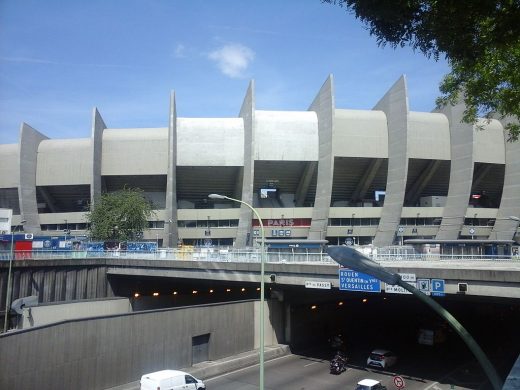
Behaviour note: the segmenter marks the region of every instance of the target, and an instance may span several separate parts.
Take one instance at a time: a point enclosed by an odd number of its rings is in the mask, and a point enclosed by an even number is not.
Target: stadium
[[[19,144],[0,144],[0,208],[12,210],[12,226],[32,235],[86,237],[88,232],[84,213],[101,193],[131,187],[141,188],[157,210],[142,238],[170,248],[180,245],[245,247],[253,245],[260,235],[259,223],[249,208],[237,202],[209,199],[208,194],[219,194],[246,202],[259,211],[269,242],[295,243],[327,241],[332,244],[387,246],[413,242],[427,244],[433,249],[439,242],[462,246],[469,241],[492,244],[495,251],[515,242],[520,212],[520,144],[508,142],[501,120],[482,120],[476,125],[462,123],[463,103],[431,112],[409,111],[406,77],[402,76],[370,110],[356,110],[336,106],[333,76],[329,75],[306,111],[269,111],[255,109],[255,81],[250,82],[237,118],[187,118],[178,116],[175,92],[171,94],[167,128],[108,128],[96,107],[92,114],[91,137],[82,139],[50,139],[24,122],[21,126]]]

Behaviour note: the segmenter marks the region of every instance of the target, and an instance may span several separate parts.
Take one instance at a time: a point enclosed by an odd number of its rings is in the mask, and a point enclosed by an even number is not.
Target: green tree
[[[89,229],[91,238],[98,240],[111,240],[124,241],[136,239],[146,229],[148,219],[154,214],[152,205],[144,196],[142,190],[125,188],[116,192],[104,193],[90,208],[86,215],[87,220],[90,225]]]
[[[440,86],[441,95],[436,102],[438,107],[463,99],[467,107],[463,120],[468,123],[476,123],[478,116],[490,118],[495,115],[504,120],[511,140],[517,140],[520,133],[519,119],[520,115],[520,0],[481,0],[477,1],[445,0],[321,0],[327,3],[338,4],[351,12],[366,25],[371,35],[375,36],[380,46],[402,47],[409,46],[429,57],[438,59],[440,55],[445,55],[452,69],[444,78]]]

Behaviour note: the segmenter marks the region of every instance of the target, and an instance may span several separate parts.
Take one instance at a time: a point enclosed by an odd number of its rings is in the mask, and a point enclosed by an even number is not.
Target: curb
[[[206,380],[216,376],[228,373],[240,369],[252,366],[259,363],[259,354],[258,349],[249,351],[218,360],[200,363],[190,367],[179,369],[190,374],[199,379]],[[264,350],[264,361],[266,362],[273,359],[291,354],[290,346],[281,344],[273,346],[266,346]],[[109,388],[104,390],[140,390],[140,380]]]
[[[216,376],[254,365],[259,363],[259,355],[258,350],[253,350],[242,354],[236,355],[231,358],[228,358],[215,361],[201,363],[183,370],[200,379],[209,379]],[[290,349],[288,345],[277,345],[279,346],[265,347],[264,352],[264,362],[278,357],[287,355],[291,353]]]

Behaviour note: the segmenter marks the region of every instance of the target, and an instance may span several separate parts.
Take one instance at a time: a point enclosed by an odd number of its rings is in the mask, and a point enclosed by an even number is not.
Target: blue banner
[[[381,282],[376,278],[372,276],[359,272],[347,269],[339,269],[339,290],[352,291],[371,292],[380,293],[381,291]]]
[[[157,243],[155,242],[128,242],[127,245],[127,251],[132,252],[155,252],[157,249]]]

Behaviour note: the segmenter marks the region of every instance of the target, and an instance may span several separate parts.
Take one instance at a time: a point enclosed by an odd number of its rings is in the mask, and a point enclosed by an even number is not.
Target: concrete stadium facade
[[[156,214],[144,236],[146,240],[156,240],[164,246],[173,247],[179,243],[224,245],[249,246],[259,236],[258,223],[248,208],[230,202],[209,200],[207,194],[218,193],[245,201],[257,209],[265,225],[267,238],[327,240],[333,244],[348,243],[387,246],[409,238],[453,240],[467,238],[498,240],[514,240],[519,224],[508,216],[520,216],[520,143],[510,143],[500,120],[480,121],[484,130],[461,122],[464,106],[460,104],[430,113],[409,111],[406,79],[403,75],[371,110],[354,110],[336,107],[332,74],[326,80],[307,111],[268,111],[255,109],[255,81],[250,83],[237,118],[185,118],[177,116],[176,95],[171,93],[168,127],[160,128],[118,129],[108,128],[97,109],[93,109],[91,137],[86,139],[50,139],[25,123],[21,124],[19,144],[0,144],[0,208],[13,209],[13,226],[25,220],[24,231],[35,234],[61,234],[66,227],[75,235],[86,234],[84,211],[101,193],[129,186],[142,188],[156,207]]]

